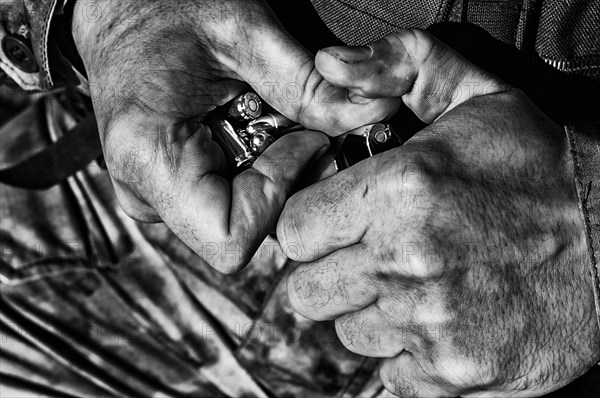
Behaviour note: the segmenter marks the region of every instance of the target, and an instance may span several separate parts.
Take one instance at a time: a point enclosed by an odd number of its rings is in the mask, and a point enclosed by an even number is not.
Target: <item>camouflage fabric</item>
[[[385,396],[377,375],[377,361],[349,353],[338,341],[331,323],[313,323],[292,312],[281,281],[294,264],[287,263],[276,241],[268,238],[246,270],[232,277],[213,272],[162,225],[139,224],[126,217],[117,204],[106,172],[94,163],[61,185],[38,193],[0,186],[0,395],[51,396],[324,396]],[[348,42],[368,41],[409,23],[423,28],[434,22],[460,20],[462,1],[429,0],[427,9],[418,2],[407,1],[412,7],[397,7],[400,2],[367,0],[313,1],[317,10],[334,33]],[[0,50],[0,82],[9,79],[25,90],[46,92],[64,85],[64,71],[52,67],[57,51],[48,32],[51,19],[63,12],[64,0],[3,0],[0,12],[0,40],[7,34],[18,34],[30,42],[40,69],[34,73],[21,72]],[[17,110],[6,102],[12,97],[24,111],[4,122],[0,130],[0,165],[11,164],[44,147],[62,135],[75,122],[57,93],[28,103],[2,87],[2,110]],[[582,212],[587,222],[591,261],[597,289],[600,242],[600,186],[598,130],[588,123],[574,122],[566,125],[576,163]],[[565,72],[591,75],[598,71],[597,48],[578,45],[576,53],[568,54],[572,41],[552,47],[552,30],[552,10],[541,14],[548,21],[539,32],[547,38],[532,41],[549,65],[563,68]],[[525,36],[518,34],[525,21],[541,17],[526,7],[545,2],[520,1],[519,17],[509,21],[518,31],[514,34],[489,25],[507,10],[505,1],[497,0],[497,12],[477,13],[478,23],[505,42],[523,49]],[[596,22],[597,1],[564,1],[563,15],[581,15],[575,38],[590,35],[585,27]],[[74,70],[70,70],[82,83],[86,81]]]
[[[127,217],[118,206],[106,171],[93,164],[63,184],[44,191],[31,191],[2,186],[0,190],[1,215],[0,224],[0,342],[2,397],[16,391],[30,395],[106,396],[374,396],[381,390],[375,371],[376,361],[355,355],[344,349],[336,336],[332,323],[315,323],[295,314],[288,301],[282,276],[291,268],[275,239],[267,239],[249,266],[241,273],[231,276],[220,274],[205,264],[162,225],[138,224]],[[63,107],[61,96],[48,96],[33,103],[1,128],[0,163],[10,164],[42,148],[73,125],[74,120]]]

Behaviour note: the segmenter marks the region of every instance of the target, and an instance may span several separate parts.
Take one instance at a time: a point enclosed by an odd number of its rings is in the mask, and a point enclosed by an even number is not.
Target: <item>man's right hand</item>
[[[105,0],[92,2],[81,0],[74,6],[73,35],[86,69],[107,165],[120,205],[130,217],[143,222],[164,222],[184,242],[217,270],[229,273],[237,271],[245,265],[269,232],[273,230],[293,183],[305,167],[328,147],[328,140],[323,134],[310,131],[291,134],[277,141],[256,162],[253,167],[241,173],[232,181],[223,178],[226,168],[223,152],[213,140],[211,130],[201,122],[207,113],[248,89],[247,82],[278,111],[309,128],[337,134],[370,122],[378,121],[395,112],[399,103],[398,99],[384,99],[365,104],[353,104],[346,98],[347,90],[333,86],[323,79],[314,67],[313,57],[284,31],[269,8],[262,1],[232,0],[210,1],[156,1],[148,2]]]

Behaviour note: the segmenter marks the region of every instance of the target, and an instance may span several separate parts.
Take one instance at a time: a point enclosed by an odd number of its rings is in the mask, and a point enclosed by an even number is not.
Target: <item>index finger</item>
[[[362,162],[354,166],[316,183],[298,192],[289,199],[282,213],[277,226],[277,236],[284,253],[293,260],[304,262],[313,261],[326,255],[340,248],[352,245],[359,242],[364,235],[369,224],[367,208],[361,205],[362,195],[370,189],[367,176],[369,172],[367,162]]]
[[[329,142],[323,133],[307,131],[288,134],[275,142],[259,157],[252,167],[237,175],[232,182],[219,175],[217,170],[201,162],[214,156],[214,148],[208,127],[202,127],[185,142],[180,157],[181,161],[175,172],[158,172],[154,179],[155,190],[163,197],[152,201],[162,219],[175,234],[214,268],[223,273],[233,273],[245,266],[264,239],[275,228],[278,217],[295,180],[312,159],[327,149]]]

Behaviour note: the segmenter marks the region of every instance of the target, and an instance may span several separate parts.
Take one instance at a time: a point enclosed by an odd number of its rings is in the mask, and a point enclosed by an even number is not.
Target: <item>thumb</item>
[[[424,122],[430,123],[446,112],[473,97],[505,91],[509,88],[497,78],[472,64],[458,53],[435,38],[427,32],[414,29],[403,29],[369,45],[361,47],[332,47],[321,50],[316,57],[316,67],[320,74],[334,85],[351,90],[350,99],[366,98],[402,97],[406,105]]]
[[[402,101],[396,98],[385,98],[354,103],[348,99],[348,90],[343,87],[336,87],[322,77],[315,67],[314,57],[286,32],[273,15],[272,17],[260,20],[257,26],[247,27],[244,40],[251,50],[240,55],[247,59],[242,62],[237,62],[235,71],[240,78],[250,84],[256,92],[280,113],[310,129],[323,131],[329,134],[337,135],[366,124],[378,122],[394,114]]]

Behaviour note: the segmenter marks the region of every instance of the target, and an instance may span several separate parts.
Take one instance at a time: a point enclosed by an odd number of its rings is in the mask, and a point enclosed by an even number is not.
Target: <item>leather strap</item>
[[[96,122],[93,112],[91,112],[73,128],[51,145],[30,157],[12,166],[0,170],[0,183],[10,185],[15,187],[36,190],[44,190],[64,181],[68,177],[83,168],[103,154]]]

